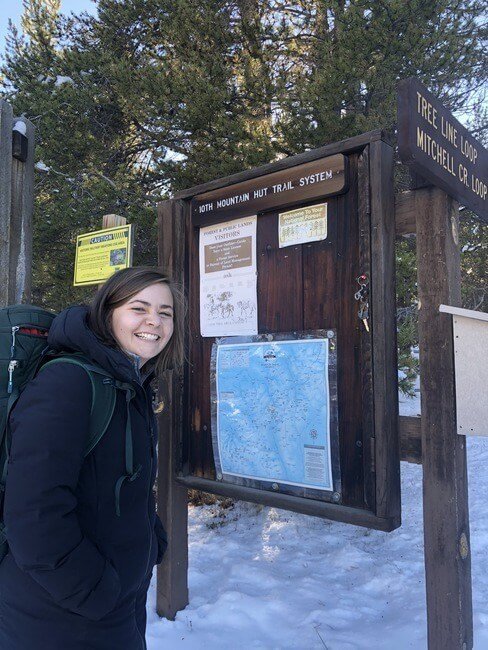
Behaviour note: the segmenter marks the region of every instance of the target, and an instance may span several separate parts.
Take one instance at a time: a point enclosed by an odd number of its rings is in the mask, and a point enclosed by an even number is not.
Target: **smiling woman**
[[[143,289],[134,295],[132,299],[113,310],[111,324],[113,335],[122,350],[133,354],[139,357],[141,367],[163,350],[173,334],[173,297],[168,284],[157,283]]]
[[[152,379],[163,371],[182,363],[182,319],[184,312],[182,294],[161,269],[146,267],[119,270],[101,287],[90,306],[71,306],[54,319],[48,334],[49,354],[61,356],[57,363],[48,363],[24,389],[12,411],[9,425],[12,439],[6,486],[4,513],[8,551],[0,565],[0,650],[51,650],[55,649],[145,650],[146,596],[153,567],[162,560],[166,545],[166,534],[156,513],[153,492],[157,463],[157,426],[152,408]],[[65,362],[80,356],[102,376],[113,399],[108,424],[94,446],[87,450],[97,389],[83,365]]]
[[[137,267],[122,270],[112,275],[97,293],[90,307],[89,325],[95,334],[106,344],[112,347],[116,346],[133,358],[138,357],[139,368],[153,368],[156,374],[160,375],[167,368],[171,368],[181,365],[184,356],[182,320],[186,311],[184,297],[179,287],[162,270],[149,267]]]

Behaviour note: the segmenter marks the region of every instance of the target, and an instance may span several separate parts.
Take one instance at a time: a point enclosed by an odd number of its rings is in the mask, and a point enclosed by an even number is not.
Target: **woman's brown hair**
[[[164,370],[181,367],[184,360],[184,338],[183,325],[186,312],[186,303],[183,291],[169,276],[163,269],[155,267],[139,266],[120,270],[112,275],[97,292],[90,305],[88,323],[90,328],[103,343],[111,347],[118,347],[112,331],[111,320],[113,310],[126,302],[136,294],[148,286],[162,282],[168,286],[172,294],[174,302],[174,330],[171,338],[165,348],[153,359],[147,362],[154,370],[156,375],[160,377]]]

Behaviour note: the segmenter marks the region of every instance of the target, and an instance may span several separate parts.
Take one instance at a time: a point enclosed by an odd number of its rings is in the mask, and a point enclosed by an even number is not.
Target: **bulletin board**
[[[173,399],[174,472],[177,481],[186,487],[383,530],[392,530],[400,525],[400,500],[394,275],[393,150],[381,131],[375,131],[186,190],[159,206],[160,258],[184,286],[188,299],[186,330],[188,361]],[[328,381],[306,384],[296,359],[276,361],[290,343],[315,339],[332,343],[331,356],[321,362]],[[285,377],[289,369],[300,378],[300,386],[284,380],[284,391],[272,393],[272,366]],[[327,454],[319,452],[324,418],[330,423]],[[245,380],[256,404],[256,412],[250,406],[249,395],[240,390]],[[290,404],[288,416],[271,417],[273,408],[285,409]],[[247,415],[231,418],[229,412],[245,408]],[[306,343],[294,343],[300,354],[307,355]],[[236,374],[229,375],[224,363],[236,365]],[[248,433],[248,450],[243,444],[242,426]],[[233,464],[231,446],[235,444],[238,465]],[[251,455],[259,453],[263,463],[255,463]],[[310,477],[319,476],[316,486]]]

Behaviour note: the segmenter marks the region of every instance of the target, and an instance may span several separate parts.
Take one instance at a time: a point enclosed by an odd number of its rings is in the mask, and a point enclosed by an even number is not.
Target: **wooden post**
[[[11,194],[10,228],[9,237],[10,244],[9,263],[8,296],[9,304],[30,302],[31,298],[32,272],[32,221],[34,198],[34,166],[35,126],[28,120],[22,117],[13,119],[13,127],[20,126],[21,131],[25,131],[25,135],[17,130],[18,140],[22,145],[21,150],[14,152],[12,159]],[[12,141],[12,131],[9,136]]]
[[[116,214],[105,214],[102,218],[102,229],[106,229],[126,225],[127,221],[126,218]],[[102,287],[104,283],[100,283],[98,286],[98,290]]]
[[[102,216],[102,229],[106,229],[121,226],[126,225],[127,219],[124,217],[114,214],[107,214]]]
[[[396,315],[394,278],[395,274],[395,234],[393,176],[393,148],[388,144],[380,140],[370,144],[371,195],[371,254],[374,273],[371,279],[371,298],[373,317],[373,365],[375,428],[376,478],[378,486],[376,497],[376,515],[381,516],[394,516],[399,526],[401,515],[398,419]]]
[[[458,204],[439,188],[430,187],[415,190],[415,208],[417,224],[417,250],[419,309],[419,330],[421,373],[420,378],[422,414],[421,427],[423,475],[424,550],[425,558],[429,650],[470,650],[473,646],[471,577],[466,450],[464,437],[457,435],[456,426],[453,346],[450,314],[439,313],[440,303],[456,306],[460,306],[460,258],[458,236]]]
[[[9,305],[9,282],[10,260],[10,228],[12,161],[12,137],[13,115],[11,107],[7,102],[0,100],[0,308]]]
[[[159,436],[158,453],[157,510],[168,535],[168,548],[164,559],[157,572],[157,614],[173,621],[177,612],[185,608],[188,603],[188,490],[176,482],[174,474],[177,470],[177,461],[184,423],[183,390],[183,373],[174,371],[167,371],[165,378],[159,386],[165,405],[158,421]],[[159,262],[181,286],[185,287],[185,206],[182,200],[167,200],[158,205],[159,247]],[[176,319],[180,321],[180,326],[185,326],[182,313],[176,313]]]
[[[3,100],[0,104],[0,303],[3,307],[9,304],[29,302],[31,297],[32,259],[32,219],[34,195],[34,161],[35,129],[31,122],[22,117],[13,119],[11,107]],[[15,152],[12,146],[13,130],[17,126]]]

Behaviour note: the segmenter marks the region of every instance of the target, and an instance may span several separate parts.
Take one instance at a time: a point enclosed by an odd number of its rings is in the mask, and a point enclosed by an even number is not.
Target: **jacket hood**
[[[141,383],[153,374],[152,371],[146,372],[142,379],[134,361],[124,352],[117,348],[112,348],[103,343],[88,326],[88,320],[89,308],[84,305],[76,305],[63,310],[53,321],[49,331],[48,340],[49,347],[59,351],[81,352],[85,355],[119,380]]]

